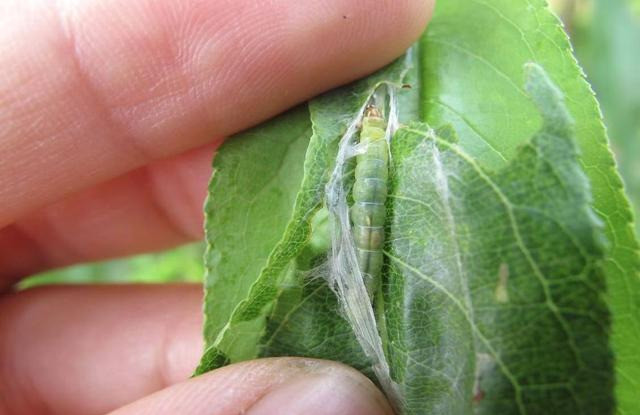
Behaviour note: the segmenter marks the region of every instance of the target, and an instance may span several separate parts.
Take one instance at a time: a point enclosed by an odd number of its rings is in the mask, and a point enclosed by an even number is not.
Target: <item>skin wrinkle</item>
[[[180,234],[185,236],[184,241],[195,240],[202,237],[203,233],[202,212],[205,196],[212,170],[210,166],[210,160],[222,139],[217,139],[208,147],[211,151],[205,151],[201,155],[193,151],[186,154],[191,163],[179,163],[174,159],[161,161],[145,170],[148,180],[148,187],[151,191],[156,204],[165,211],[172,224],[171,226],[180,229]],[[193,163],[207,167],[203,176],[201,168],[193,167]],[[176,190],[167,191],[168,186]],[[193,153],[196,157],[190,157]]]
[[[166,327],[163,331],[163,335],[160,343],[161,345],[158,351],[156,369],[158,373],[159,385],[158,390],[163,389],[170,386],[178,381],[184,380],[186,377],[191,375],[191,369],[187,374],[184,369],[176,365],[176,360],[185,350],[175,350],[182,344],[175,341],[174,332],[176,327],[181,328],[188,326],[190,321],[194,319],[188,312],[171,320],[166,323]]]
[[[46,214],[37,219],[37,225],[34,226],[28,223],[23,223],[17,222],[11,225],[12,228],[23,236],[23,240],[28,241],[28,248],[29,252],[34,253],[34,257],[41,258],[41,265],[46,266],[57,263],[55,252],[48,248],[52,245],[56,247],[56,252],[62,252],[63,254],[57,256],[65,256],[77,258],[83,258],[82,253],[74,249],[65,239],[60,237],[60,233],[55,231],[55,227]]]
[[[132,43],[130,36],[124,36],[116,47],[126,51],[133,49],[146,58],[140,62],[130,59],[134,63],[127,65],[126,55],[122,57],[124,63],[110,73],[122,72],[122,83],[109,88],[102,84],[113,83],[113,78],[110,74],[106,80],[98,77],[99,69],[93,71],[94,77],[103,90],[112,92],[118,85],[122,92],[115,94],[108,93],[108,102],[115,117],[142,138],[140,144],[154,154],[154,159],[167,156],[172,150],[158,146],[147,137],[162,134],[166,119],[193,117],[193,124],[208,126],[212,125],[207,122],[205,101],[200,105],[190,105],[192,91],[195,87],[194,79],[189,73],[189,68],[194,64],[190,50],[195,42],[189,26],[203,26],[195,17],[198,10],[192,11],[185,7],[174,6],[152,2],[140,2],[147,11],[142,13],[164,23],[155,25],[153,35],[146,33],[135,35]],[[144,80],[141,87],[131,85],[129,80],[132,76]],[[124,30],[128,32],[137,26],[139,22],[128,23]],[[89,43],[86,59],[91,62],[91,44]],[[211,65],[206,75],[211,77],[216,65]],[[197,133],[203,137],[207,135],[207,128]],[[172,29],[178,25],[182,29],[177,31]],[[147,127],[139,128],[139,124]]]
[[[357,387],[362,390],[366,390],[368,396],[376,402],[378,408],[385,408],[387,412],[391,412],[389,405],[383,396],[370,380],[358,373],[354,369],[339,363],[334,363],[330,365],[323,364],[318,360],[302,358],[293,358],[285,362],[300,372],[292,377],[288,376],[276,385],[271,385],[244,410],[251,413],[251,410],[260,405],[265,398],[271,393],[281,388],[285,388],[290,385],[300,381],[307,382],[314,377],[319,381],[324,379],[335,378],[329,382],[335,384],[350,384]],[[344,379],[339,382],[338,379]]]
[[[46,254],[32,238],[18,227],[13,224],[0,230],[0,265],[11,261],[13,266],[4,265],[0,270],[0,294],[9,289],[13,282],[30,273],[32,269],[42,269],[49,265]]]
[[[230,111],[240,96],[244,95],[247,84],[262,84],[262,81],[253,82],[256,73],[255,68],[260,70],[261,66],[255,64],[263,61],[267,61],[275,46],[281,43],[274,37],[273,24],[269,23],[271,17],[276,16],[270,2],[262,4],[261,8],[251,7],[248,3],[232,5],[227,1],[227,7],[221,5],[222,17],[216,20],[223,23],[216,25],[215,31],[194,34],[193,38],[201,38],[201,42],[196,42],[192,56],[191,77],[195,80],[193,94],[195,99],[202,102],[213,102],[206,114],[213,123],[223,125],[226,120],[219,117],[218,113],[225,113],[221,108],[227,107]],[[240,70],[245,74],[242,78],[252,82],[232,82]],[[208,73],[213,62],[218,69],[215,77],[210,77]],[[254,37],[251,33],[251,26],[261,27],[260,35]],[[247,24],[231,24],[239,18]],[[269,46],[264,44],[264,39],[271,39]],[[220,100],[221,96],[227,96],[228,100]],[[247,47],[256,43],[259,47]]]
[[[29,164],[36,160],[35,166],[41,163],[50,163],[57,159],[57,165],[47,177],[48,184],[63,196],[69,187],[62,176],[54,173],[64,166],[69,166],[68,174],[79,173],[83,166],[100,165],[102,158],[98,153],[86,155],[86,159],[75,166],[70,165],[77,161],[79,141],[73,139],[79,130],[91,126],[95,127],[96,133],[91,137],[96,141],[95,151],[105,150],[105,124],[92,113],[71,116],[71,112],[86,108],[88,101],[85,91],[71,87],[78,80],[70,74],[76,72],[69,66],[67,47],[57,34],[55,20],[50,13],[45,12],[38,17],[42,21],[41,30],[45,36],[42,42],[35,45],[36,51],[27,52],[27,59],[17,60],[15,65],[27,72],[35,72],[43,66],[50,67],[51,77],[38,77],[38,82],[43,87],[34,91],[33,97],[24,100],[22,111],[36,114],[38,120],[43,120],[42,125],[22,123],[15,124],[3,132],[6,136],[7,151],[14,151],[14,159],[23,166],[11,176],[5,176],[5,180],[12,180],[5,189],[7,195],[11,195],[3,213],[10,216],[13,208],[24,212],[20,205],[14,206],[10,201],[19,199],[20,191],[29,192],[22,199],[36,198],[48,192],[46,187],[34,186],[34,182],[39,180],[36,175],[42,175]],[[85,169],[82,173],[83,181],[95,175],[91,169]],[[15,94],[29,96],[27,87],[20,85]],[[44,105],[46,101],[55,100],[60,97],[59,105],[53,107]],[[13,107],[4,107],[3,112],[14,113]],[[35,56],[37,49],[46,49],[46,53]],[[20,28],[17,35],[24,35],[25,28]],[[25,140],[26,146],[17,146],[21,140]],[[37,158],[33,157],[38,152],[43,153]]]
[[[196,27],[216,27],[216,33],[219,29],[217,24],[210,23],[203,17],[192,17],[201,6],[194,1],[195,11],[168,6],[164,3],[142,1],[137,3],[136,15],[144,16],[142,24],[137,19],[132,21],[128,13],[120,13],[114,18],[104,17],[97,20],[102,24],[110,24],[115,27],[113,37],[116,41],[111,41],[116,60],[92,66],[90,72],[94,83],[107,93],[107,103],[116,117],[138,136],[145,137],[142,145],[154,149],[156,156],[165,156],[168,149],[152,145],[159,135],[167,137],[166,131],[179,131],[171,125],[187,114],[192,120],[191,125],[213,125],[208,119],[201,117],[208,102],[195,103],[191,92],[197,83],[189,73],[193,63],[191,54],[185,52],[201,42],[193,36],[194,29],[173,32],[173,28],[178,24],[183,27],[189,22]],[[101,60],[100,51],[105,41],[84,29],[83,49],[83,59],[89,63]],[[76,19],[80,22],[85,21],[84,16],[97,13],[89,2],[77,15]],[[219,69],[217,60],[208,62],[206,76],[211,79],[214,72],[218,78]],[[209,16],[209,20],[219,20],[221,16],[212,16],[208,13],[201,13],[202,16]],[[141,81],[137,85],[130,82],[131,78],[137,78]],[[188,111],[175,113],[176,108],[188,108]],[[177,102],[185,105],[176,105],[176,96],[180,97]],[[201,112],[197,117],[194,112]]]
[[[200,79],[198,75],[206,73],[200,68],[192,77],[197,78],[194,99],[216,103],[209,107],[207,114],[213,125],[233,125],[245,122],[246,114],[232,110],[237,107],[250,106],[255,99],[255,90],[262,90],[272,101],[271,105],[282,106],[292,105],[281,92],[281,88],[293,77],[289,68],[297,58],[291,59],[297,54],[287,46],[291,41],[282,27],[284,23],[282,7],[276,9],[275,2],[261,6],[261,8],[244,6],[234,18],[242,14],[243,25],[225,25],[219,29],[220,35],[219,39],[211,38],[201,42],[205,46],[202,50],[206,51],[218,49],[216,55],[227,57],[226,61],[222,60],[215,77],[205,76]],[[256,106],[252,108],[255,120],[253,124],[268,117],[269,106]],[[261,27],[259,36],[251,36],[251,26]],[[239,72],[243,73],[243,82],[233,82]],[[200,57],[198,61],[203,68],[208,59]],[[223,130],[219,133],[226,135],[233,132],[230,130]],[[270,39],[267,45],[265,39]],[[215,48],[216,43],[221,46]]]
[[[73,258],[80,263],[94,259],[95,255],[90,254],[92,247],[84,244],[72,234],[67,233],[68,225],[64,220],[60,220],[60,213],[71,220],[71,216],[65,212],[65,203],[64,201],[50,209],[37,213],[28,221],[17,222],[13,225],[19,228],[24,234],[28,235],[38,248],[39,251],[43,253],[49,266],[55,266],[66,265],[65,258]],[[96,220],[94,216],[94,222],[101,222]]]
[[[316,381],[323,381],[336,386],[348,386],[359,391],[359,399],[367,398],[374,402],[370,407],[389,408],[382,395],[371,382],[353,369],[337,363],[304,358],[266,358],[225,367],[179,384],[157,393],[152,399],[144,399],[111,414],[120,415],[136,413],[172,414],[177,413],[204,414],[234,414],[247,412],[271,393],[300,381],[304,382],[316,378]]]
[[[88,92],[94,105],[95,112],[103,115],[104,118],[111,127],[112,133],[108,135],[117,141],[117,147],[124,157],[132,157],[138,165],[145,164],[156,158],[151,150],[140,144],[141,140],[134,135],[132,135],[126,125],[121,122],[118,118],[114,116],[114,110],[110,108],[104,95],[100,88],[94,84],[93,80],[82,61],[82,54],[76,39],[74,24],[71,14],[61,9],[63,2],[55,2],[54,6],[58,21],[60,35],[65,41],[67,48],[69,58],[75,71],[78,86]]]
[[[258,402],[266,395],[273,390],[275,386],[280,384],[282,377],[279,375],[275,382],[273,382],[277,384],[269,383],[264,381],[257,385],[258,386],[258,392],[253,395],[251,401],[247,405],[240,409],[240,413],[244,413],[248,411]],[[246,382],[252,384],[257,383],[255,378],[261,379],[261,375],[260,377],[252,371],[247,371],[241,383],[245,383]],[[263,369],[259,372],[268,372]],[[284,371],[288,372],[287,367]],[[269,374],[266,373],[268,379]]]
[[[163,330],[161,338],[158,342],[159,346],[157,350],[155,359],[156,363],[154,367],[157,374],[155,377],[157,381],[157,385],[154,389],[161,390],[171,385],[167,371],[170,363],[169,355],[171,347],[172,337],[170,334],[171,331],[168,325],[167,329]]]
[[[148,169],[143,169],[141,173],[141,179],[144,183],[144,185],[139,187],[144,190],[149,196],[152,208],[164,221],[168,226],[168,228],[176,234],[178,240],[193,240],[198,235],[194,235],[186,229],[168,207],[167,204],[162,202],[158,193],[158,190],[154,183],[151,171]]]
[[[167,17],[171,13],[160,13],[162,8],[170,8],[165,4],[160,4],[155,7],[147,1],[132,2],[127,9],[111,8],[108,3],[98,1],[86,2],[78,2],[72,1],[73,19],[77,32],[81,33],[77,41],[80,59],[84,62],[93,84],[102,91],[106,92],[105,100],[111,109],[130,108],[147,98],[154,97],[159,85],[166,81],[171,86],[182,77],[179,51],[181,39],[173,31],[174,22]],[[108,32],[86,30],[97,26],[109,26]],[[109,55],[100,53],[105,46],[110,46]],[[138,80],[137,84],[130,83],[133,79]],[[110,88],[105,88],[105,84],[109,84]],[[111,4],[119,4],[116,0]]]
[[[130,174],[79,193],[33,214],[0,231],[0,263],[5,264],[0,269],[0,280],[6,284],[20,277],[48,267],[57,267],[65,264],[164,248],[201,237],[202,233],[202,220],[201,211],[211,170],[210,160],[220,140],[212,144],[167,160],[160,161]],[[42,249],[36,249],[21,234],[27,235]],[[167,214],[155,214],[154,203]],[[123,238],[129,241],[126,245],[122,243]]]

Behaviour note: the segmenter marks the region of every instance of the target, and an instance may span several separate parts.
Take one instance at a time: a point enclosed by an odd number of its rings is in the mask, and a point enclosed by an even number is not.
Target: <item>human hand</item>
[[[264,359],[230,366],[187,381],[201,353],[201,288],[192,286],[123,286],[42,288],[15,294],[9,288],[22,277],[47,268],[165,248],[202,237],[201,208],[210,171],[210,157],[224,137],[255,124],[325,90],[370,73],[399,55],[421,32],[430,15],[433,2],[422,0],[367,1],[349,0],[304,1],[186,0],[180,2],[143,0],[5,1],[0,7],[0,203],[0,301],[0,414],[99,414],[114,410],[113,414],[224,414],[253,413],[382,414],[391,411],[380,392],[363,375],[336,363],[294,358]]]

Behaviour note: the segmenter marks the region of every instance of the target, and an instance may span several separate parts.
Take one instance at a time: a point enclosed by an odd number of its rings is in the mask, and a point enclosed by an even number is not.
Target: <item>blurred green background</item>
[[[204,252],[204,245],[199,243],[182,246],[168,251],[150,254],[140,255],[122,259],[79,265],[35,275],[21,282],[19,288],[23,289],[38,285],[62,283],[132,283],[201,282],[204,271],[202,256]]]
[[[627,192],[635,209],[636,218],[638,218],[640,205],[640,0],[554,0],[552,4],[557,13],[561,16],[570,35],[578,60],[583,67],[601,105],[613,151],[615,152],[619,170],[625,182]],[[640,223],[636,220],[636,233],[640,235]]]
[[[575,49],[576,54],[588,77],[600,101],[611,141],[626,187],[638,218],[640,203],[640,0],[550,0],[551,6],[564,22]],[[127,282],[150,283],[185,281],[201,281],[204,271],[202,263],[203,243],[197,243],[164,252],[77,266],[45,273],[29,278],[21,283],[22,288],[43,284],[60,283]],[[636,223],[636,229],[640,234],[640,224]]]

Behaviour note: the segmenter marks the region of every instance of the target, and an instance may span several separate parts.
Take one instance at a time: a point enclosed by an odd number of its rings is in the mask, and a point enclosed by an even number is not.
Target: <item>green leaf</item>
[[[508,164],[494,173],[483,168],[459,145],[442,139],[422,124],[402,128],[394,137],[393,155],[395,170],[392,185],[389,261],[387,311],[388,349],[395,380],[403,386],[406,413],[489,414],[524,413],[610,413],[613,406],[612,359],[608,344],[608,312],[602,296],[604,283],[601,267],[603,239],[598,220],[590,207],[589,185],[578,164],[571,123],[558,91],[552,87],[539,67],[533,65],[528,88],[544,115],[543,127],[528,144],[520,146]]]
[[[466,413],[610,413],[613,406],[612,360],[608,342],[608,311],[602,297],[604,284],[602,272],[603,240],[601,226],[590,207],[589,185],[578,163],[570,119],[560,98],[538,67],[532,66],[533,75],[529,86],[546,118],[542,129],[528,144],[519,147],[512,161],[495,173],[482,168],[451,138],[442,138],[420,123],[400,129],[394,136],[392,158],[394,165],[391,192],[388,260],[383,307],[377,303],[387,356],[391,364],[393,379],[400,387],[404,400],[403,413],[461,414]],[[300,280],[298,297],[286,298],[270,318],[267,340],[262,346],[264,355],[297,355],[338,359],[371,374],[370,362],[357,349],[357,341],[341,319],[338,306],[325,284]]]
[[[575,130],[582,164],[590,181],[594,200],[593,207],[605,223],[605,233],[611,245],[605,268],[609,304],[612,314],[612,345],[616,358],[616,395],[619,413],[638,413],[638,391],[640,387],[640,359],[637,352],[640,341],[640,267],[637,243],[634,236],[630,209],[608,145],[598,106],[571,53],[569,42],[557,22],[540,1],[493,0],[489,1],[446,1],[437,3],[436,16],[421,43],[422,77],[421,118],[432,125],[452,124],[458,132],[461,145],[479,164],[494,167],[502,164],[513,156],[514,149],[535,131],[536,117],[521,87],[523,62],[533,61],[540,63],[565,95],[569,111],[575,119]]]
[[[227,331],[234,311],[247,296],[259,272],[263,268],[270,253],[281,238],[286,228],[303,174],[302,164],[311,133],[311,128],[306,107],[300,107],[265,124],[260,128],[249,131],[228,141],[215,159],[213,176],[205,209],[207,250],[205,254],[206,273],[205,277],[204,332],[206,346],[210,348],[215,342],[216,338]],[[260,322],[250,322],[241,325],[242,336],[226,339],[230,347],[219,352],[223,359],[205,359],[206,362],[235,361],[253,357],[256,353],[255,344],[260,337],[262,329]],[[201,364],[199,372],[206,371],[212,364]]]
[[[265,319],[281,290],[281,285],[293,260],[300,254],[311,236],[311,222],[324,198],[324,187],[328,178],[327,174],[335,156],[337,141],[359,109],[381,83],[399,83],[408,69],[402,59],[377,74],[354,84],[349,94],[342,92],[330,93],[310,104],[313,132],[304,161],[304,179],[300,181],[304,147],[309,139],[309,122],[302,108],[235,138],[222,148],[214,164],[215,172],[211,183],[208,201],[205,207],[207,240],[209,248],[205,257],[207,272],[205,279],[205,344],[208,356],[225,356],[232,362],[258,357],[257,341],[264,330]],[[195,374],[202,373],[215,367],[206,363],[217,359],[204,359]],[[292,152],[289,143],[292,139],[297,143]]]
[[[313,240],[326,240],[324,226],[312,223],[324,197],[324,189],[336,155],[338,139],[380,83],[411,84],[399,96],[399,115],[401,122],[422,121],[399,131],[393,143],[394,182],[391,190],[385,290],[376,303],[379,328],[394,379],[409,398],[404,405],[407,413],[611,413],[612,401],[611,363],[607,347],[608,313],[600,298],[604,276],[608,290],[607,301],[613,317],[612,348],[616,355],[618,412],[637,413],[635,395],[640,377],[640,361],[634,352],[640,342],[640,285],[637,248],[632,229],[629,208],[608,147],[598,106],[570,51],[566,36],[542,2],[521,0],[439,1],[430,28],[407,57],[369,78],[311,101],[308,116],[304,108],[228,142],[220,152],[207,209],[206,343],[209,348],[198,373],[232,362],[261,356],[289,354],[338,359],[371,374],[371,364],[346,321],[342,319],[336,298],[312,269],[324,256]],[[401,203],[396,196],[413,192],[417,201],[440,194],[428,172],[434,172],[433,155],[439,156],[453,198],[447,217],[424,211],[414,216],[397,213],[422,205]],[[531,85],[533,97],[543,99],[542,117],[524,89],[523,64],[533,61],[543,66],[566,99],[567,109],[574,119],[580,166],[576,162],[565,109],[554,89],[539,81]],[[597,223],[589,212],[589,188],[593,194],[592,209],[601,217],[610,248],[603,264]],[[452,279],[434,280],[434,264],[420,264],[420,254],[439,258]],[[288,148],[311,124],[313,131],[306,153]],[[444,236],[440,244],[459,256],[439,255],[429,235]],[[401,247],[403,233],[413,235],[412,253]],[[265,184],[261,179],[282,171],[289,172]],[[430,134],[427,126],[449,126]],[[441,196],[432,207],[444,209]],[[275,154],[287,153],[286,164]]]

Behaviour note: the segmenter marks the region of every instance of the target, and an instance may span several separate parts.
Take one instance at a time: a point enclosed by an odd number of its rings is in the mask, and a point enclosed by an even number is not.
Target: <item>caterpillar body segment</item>
[[[365,148],[364,153],[358,155],[356,159],[355,179],[352,192],[354,203],[351,208],[352,232],[356,248],[358,264],[370,297],[374,296],[379,283],[383,261],[384,228],[386,216],[385,204],[387,196],[387,189],[389,154],[388,144],[385,138],[385,121],[377,108],[370,106],[365,113],[360,134],[360,144]]]

